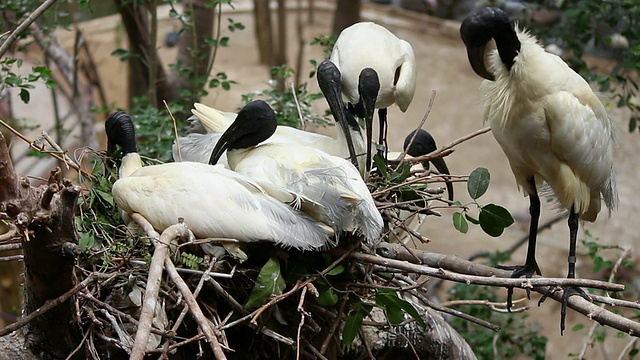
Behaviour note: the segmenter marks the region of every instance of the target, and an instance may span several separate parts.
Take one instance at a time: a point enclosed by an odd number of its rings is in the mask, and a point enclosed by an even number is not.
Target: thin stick
[[[172,120],[173,124],[174,133],[176,141],[176,146],[178,154],[179,161],[182,162],[182,157],[181,153],[180,140],[178,134],[177,126],[177,122],[170,109],[166,101],[164,100],[163,99],[163,103]]]
[[[621,284],[610,283],[604,281],[585,279],[563,278],[546,278],[538,277],[517,279],[460,274],[440,268],[438,269],[423,265],[418,265],[403,261],[395,260],[377,256],[354,252],[351,252],[349,257],[366,263],[379,265],[412,272],[413,273],[431,276],[461,283],[502,287],[516,287],[525,289],[540,286],[565,286],[586,287],[611,291],[623,291],[625,287]],[[342,255],[346,252],[344,249],[336,248],[331,251]]]
[[[8,129],[15,135],[27,143],[30,147],[39,152],[48,154],[53,157],[62,162],[66,161],[56,153],[47,151],[42,151],[41,149],[34,145],[34,142],[30,140],[25,136],[17,130],[12,127],[6,122],[2,119],[0,119],[0,124],[4,126]],[[88,173],[73,163],[69,165],[75,170],[79,172],[85,176],[90,179],[94,179],[94,176],[92,174]]]
[[[4,42],[0,48],[0,58],[3,56],[18,38],[34,21],[52,5],[57,1],[55,0],[46,0],[17,27]]]
[[[486,127],[481,129],[457,139],[452,142],[429,154],[424,155],[417,157],[412,158],[407,160],[407,162],[414,163],[419,163],[434,159],[442,156],[442,154],[446,153],[454,147],[454,146],[490,131],[491,129],[490,127]]]
[[[296,105],[297,110],[299,117],[302,129],[302,130],[306,130],[306,122],[304,119],[297,97],[295,86],[293,82],[289,82],[289,83],[294,100],[294,102]]]
[[[426,111],[419,125],[414,132],[413,136],[411,138],[409,143],[406,147],[402,152],[399,158],[399,166],[401,166],[404,162],[405,157],[407,153],[406,153],[413,143],[418,133],[418,130],[423,127],[432,109],[435,100],[436,94],[436,90],[432,90],[432,94]]]
[[[87,285],[93,280],[93,274],[90,274],[87,278],[57,298],[52,300],[47,301],[44,305],[14,323],[11,324],[0,330],[0,337],[4,336],[23,327],[36,318],[44,314],[53,308],[64,302]]]

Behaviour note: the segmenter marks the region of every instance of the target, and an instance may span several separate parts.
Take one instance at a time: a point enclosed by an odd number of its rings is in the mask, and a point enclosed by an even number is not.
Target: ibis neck
[[[498,52],[502,62],[506,67],[510,71],[515,61],[515,57],[519,54],[521,47],[521,43],[518,38],[515,28],[509,24],[502,25],[495,31],[494,38]]]
[[[119,178],[129,177],[134,172],[142,167],[142,162],[140,156],[137,152],[131,152],[124,155],[122,159],[121,165],[119,171]]]

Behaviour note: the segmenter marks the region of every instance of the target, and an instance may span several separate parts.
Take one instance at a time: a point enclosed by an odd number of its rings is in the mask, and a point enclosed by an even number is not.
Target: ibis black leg
[[[513,278],[519,278],[524,276],[528,278],[532,277],[535,274],[541,275],[541,272],[535,258],[538,225],[540,213],[540,202],[535,185],[535,181],[532,177],[529,182],[533,189],[533,192],[529,194],[530,204],[529,210],[531,218],[529,232],[528,246],[525,264],[521,266],[497,266],[497,268],[509,270],[514,270],[511,276]],[[507,287],[507,310],[510,311],[512,306],[513,287]],[[529,296],[529,290],[527,290],[527,296]]]
[[[381,157],[386,160],[386,149],[387,127],[387,108],[382,108],[378,110],[379,124],[379,139],[377,149],[377,154]]]
[[[577,234],[579,223],[579,217],[572,207],[569,217],[568,222],[570,233],[570,238],[568,262],[568,273],[567,278],[575,278],[576,250]],[[592,301],[591,297],[583,290],[581,288],[569,286],[563,286],[562,288],[563,292],[561,302],[561,320],[560,327],[562,335],[565,328],[566,310],[569,297],[576,295],[583,297],[587,301]],[[540,300],[538,304],[539,305],[556,289],[549,288]]]

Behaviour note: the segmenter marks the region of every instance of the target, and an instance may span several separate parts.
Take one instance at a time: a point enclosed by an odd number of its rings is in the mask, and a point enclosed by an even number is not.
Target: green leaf
[[[334,276],[340,274],[345,270],[345,266],[342,264],[338,264],[327,273],[328,276]]]
[[[375,154],[373,158],[374,162],[374,163],[383,176],[386,176],[388,170],[385,162],[384,159],[377,154]]]
[[[29,103],[30,99],[30,92],[23,88],[20,92],[19,95],[19,96],[24,103],[27,104]]]
[[[467,213],[465,213],[465,218],[470,222],[476,225],[478,225],[480,224],[479,220],[473,217]]]
[[[493,237],[497,237],[501,235],[506,227],[510,226],[514,221],[510,213],[504,208],[500,206],[492,204],[488,204],[480,208],[480,213],[479,217],[480,225],[484,232]]]
[[[581,323],[577,324],[572,327],[572,331],[578,331],[584,328],[584,324],[579,324]]]
[[[407,313],[412,317],[425,329],[426,324],[415,308],[408,302],[399,298],[394,291],[387,289],[379,289],[375,296],[376,304],[379,307],[384,310],[390,323],[396,325],[402,323],[404,320],[404,315],[403,311]]]
[[[480,208],[481,214],[486,212],[485,216],[490,215],[494,222],[498,225],[506,228],[514,223],[514,219],[510,213],[507,209],[501,206],[493,204],[488,204]]]
[[[95,239],[93,235],[89,233],[83,233],[80,238],[79,241],[79,245],[81,249],[82,252],[86,252],[86,250],[91,248],[93,247],[95,243]]]
[[[351,308],[349,312],[351,315],[346,318],[342,334],[342,340],[345,346],[349,347],[355,338],[359,330],[365,315],[362,308],[362,303],[355,303]]]
[[[337,295],[333,289],[329,287],[326,291],[320,292],[318,297],[315,298],[317,303],[323,306],[331,306],[335,305],[338,301],[339,299]]]
[[[454,212],[452,216],[453,220],[454,228],[464,234],[468,233],[468,224],[463,215],[461,212]]]
[[[475,169],[470,175],[467,184],[468,192],[472,199],[476,200],[484,194],[488,188],[490,180],[490,176],[489,171],[485,168],[479,168]]]
[[[229,37],[221,37],[218,44],[221,46],[225,47],[229,46]]]
[[[271,257],[262,268],[256,280],[251,294],[244,307],[247,308],[259,307],[269,301],[273,296],[282,294],[286,284],[282,276],[278,259],[274,257]]]

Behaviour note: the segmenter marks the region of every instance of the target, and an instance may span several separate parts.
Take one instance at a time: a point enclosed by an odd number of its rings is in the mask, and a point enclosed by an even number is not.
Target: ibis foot
[[[546,299],[548,297],[560,287],[563,291],[561,302],[561,319],[560,324],[561,336],[565,328],[566,311],[568,302],[568,299],[572,296],[580,296],[589,302],[593,302],[593,300],[585,291],[578,287],[568,286],[562,286],[558,287],[550,287],[541,298],[538,303],[539,307]]]
[[[531,278],[535,274],[541,275],[540,269],[534,259],[531,264],[527,262],[524,265],[512,266],[497,265],[496,268],[504,270],[514,270],[510,277],[513,278],[518,278],[522,277]],[[507,287],[507,309],[510,313],[513,305],[513,287]],[[531,299],[530,298],[530,290],[526,288],[527,294],[527,298]]]

